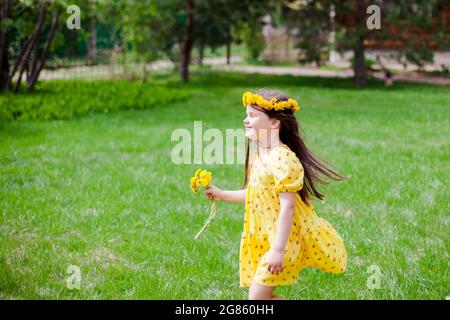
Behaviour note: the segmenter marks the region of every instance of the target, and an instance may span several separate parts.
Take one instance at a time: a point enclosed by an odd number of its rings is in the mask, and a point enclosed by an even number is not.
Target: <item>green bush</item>
[[[43,81],[34,92],[15,95],[9,93],[0,95],[0,121],[29,120],[41,120],[64,119],[93,112],[111,112],[130,109],[147,109],[185,99],[190,95],[182,88],[169,88],[159,84],[124,81],[120,80],[110,81],[100,80],[96,81],[68,80],[59,80],[55,81]]]
[[[240,31],[240,35],[242,39],[245,44],[246,52],[246,59],[249,60],[253,60],[253,61],[257,60],[263,51],[266,45],[261,31],[259,26],[244,25]]]

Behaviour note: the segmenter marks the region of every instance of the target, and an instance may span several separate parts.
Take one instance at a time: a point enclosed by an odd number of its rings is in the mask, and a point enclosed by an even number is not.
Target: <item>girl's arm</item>
[[[212,185],[205,190],[205,194],[209,199],[213,199],[227,202],[236,203],[245,203],[246,197],[246,191],[245,189],[241,190],[222,190],[219,188],[213,185]]]
[[[284,267],[284,253],[288,239],[290,235],[295,207],[296,199],[296,193],[292,192],[282,192],[279,194],[280,202],[280,213],[278,218],[276,236],[272,247],[269,251],[267,260],[268,264],[267,269],[273,273],[277,273],[283,271]]]

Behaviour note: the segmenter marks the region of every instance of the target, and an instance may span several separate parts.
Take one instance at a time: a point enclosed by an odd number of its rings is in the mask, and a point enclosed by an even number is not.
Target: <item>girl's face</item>
[[[270,119],[268,115],[262,111],[261,111],[250,106],[247,106],[246,111],[246,118],[244,119],[245,133],[246,137],[251,140],[256,140],[260,141],[264,137],[270,136],[270,131],[278,128],[278,120]]]

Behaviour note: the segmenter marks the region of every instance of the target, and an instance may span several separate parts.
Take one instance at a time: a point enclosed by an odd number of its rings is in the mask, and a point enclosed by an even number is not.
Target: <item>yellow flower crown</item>
[[[249,105],[256,105],[267,110],[272,110],[279,111],[287,109],[291,109],[294,113],[299,110],[299,106],[296,100],[290,98],[286,101],[277,101],[276,97],[268,101],[261,96],[247,91],[243,94],[242,99],[244,107],[246,107]]]

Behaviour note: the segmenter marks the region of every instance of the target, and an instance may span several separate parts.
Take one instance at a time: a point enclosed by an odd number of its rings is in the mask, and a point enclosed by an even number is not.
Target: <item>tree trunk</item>
[[[70,51],[70,53],[69,54],[73,60],[74,58],[75,60],[77,49],[76,51],[77,37],[77,32],[73,32],[77,30],[69,30]]]
[[[143,83],[146,83],[148,79],[149,73],[150,73],[149,70],[148,70],[145,62],[143,62],[143,66],[142,71],[143,71],[142,80]]]
[[[30,62],[28,61],[26,61],[25,68],[24,72],[26,77],[26,82],[28,83],[31,79],[32,71],[30,67]],[[36,52],[33,54],[36,55]]]
[[[366,5],[364,0],[357,0],[356,17],[356,29],[357,34],[356,39],[353,50],[354,54],[354,84],[359,86],[360,85],[365,85],[367,82],[367,72],[365,62],[365,50],[364,41],[366,29],[365,20],[366,9]]]
[[[198,64],[201,65],[203,64],[204,52],[204,45],[203,41],[204,40],[200,41],[198,49],[198,55],[199,53],[198,60]]]
[[[27,63],[27,73],[26,71],[27,79],[27,83],[29,82],[37,67],[38,62],[39,58],[39,48],[40,34],[38,34],[36,41],[36,46],[35,46],[33,51],[30,54],[30,62],[28,66],[28,60]],[[30,67],[31,65],[31,69]]]
[[[0,93],[8,89],[9,77],[9,72],[10,67],[9,62],[7,51],[6,41],[0,45]],[[6,47],[2,48],[1,47],[5,46]]]
[[[229,42],[227,42],[226,47],[226,64],[229,65],[230,65],[231,59],[231,43]]]
[[[40,9],[35,32],[31,38],[29,42],[26,50],[20,62],[22,63],[22,65],[20,69],[18,79],[15,86],[14,91],[16,94],[19,90],[21,81],[23,73],[24,72],[27,61],[34,47],[38,47],[37,39],[38,39],[41,32],[42,32],[42,28],[44,23],[46,12],[45,3],[41,3]]]
[[[354,83],[357,85],[365,85],[367,82],[367,72],[365,62],[365,49],[361,39],[358,40],[359,44],[356,45],[354,49]]]
[[[93,63],[95,58],[97,54],[97,34],[95,16],[95,11],[97,10],[96,5],[96,0],[86,0],[87,13],[86,18],[88,24],[89,32],[89,37],[85,40],[87,40],[86,46],[88,55],[88,59],[89,63]]]
[[[187,4],[187,18],[185,28],[185,36],[183,42],[182,50],[181,65],[181,77],[183,82],[188,82],[189,78],[189,66],[192,47],[193,40],[192,36],[193,30],[193,0],[186,0]]]
[[[6,28],[2,28],[0,35],[0,93],[7,89],[7,85],[9,81],[9,70],[10,68],[8,56],[8,51],[7,36],[8,36]],[[9,15],[9,0],[4,0],[4,4],[0,8],[0,21],[3,21],[7,19]]]
[[[12,79],[13,79],[20,65],[20,63],[23,59],[25,54],[26,53],[31,41],[32,41],[32,36],[30,39],[26,38],[24,39],[22,48],[16,60],[13,68],[12,71],[9,76],[6,84],[5,89],[8,90],[11,88]]]
[[[44,66],[47,59],[50,46],[55,36],[56,30],[58,26],[59,17],[60,13],[58,9],[53,15],[51,27],[50,31],[48,35],[46,43],[38,65],[37,66],[32,72],[30,79],[30,81],[28,81],[28,90],[32,90],[34,87],[38,79],[40,73]],[[35,54],[38,55],[38,48],[36,45],[36,50]]]
[[[90,20],[90,27],[89,25],[90,31],[90,35],[88,39],[87,50],[88,48],[88,59],[91,63],[94,61],[97,54],[96,47],[97,34],[96,33],[96,25],[94,17],[91,17]]]
[[[229,65],[230,65],[231,59],[231,39],[232,41],[230,31],[229,29],[227,33],[226,51],[226,64]]]

